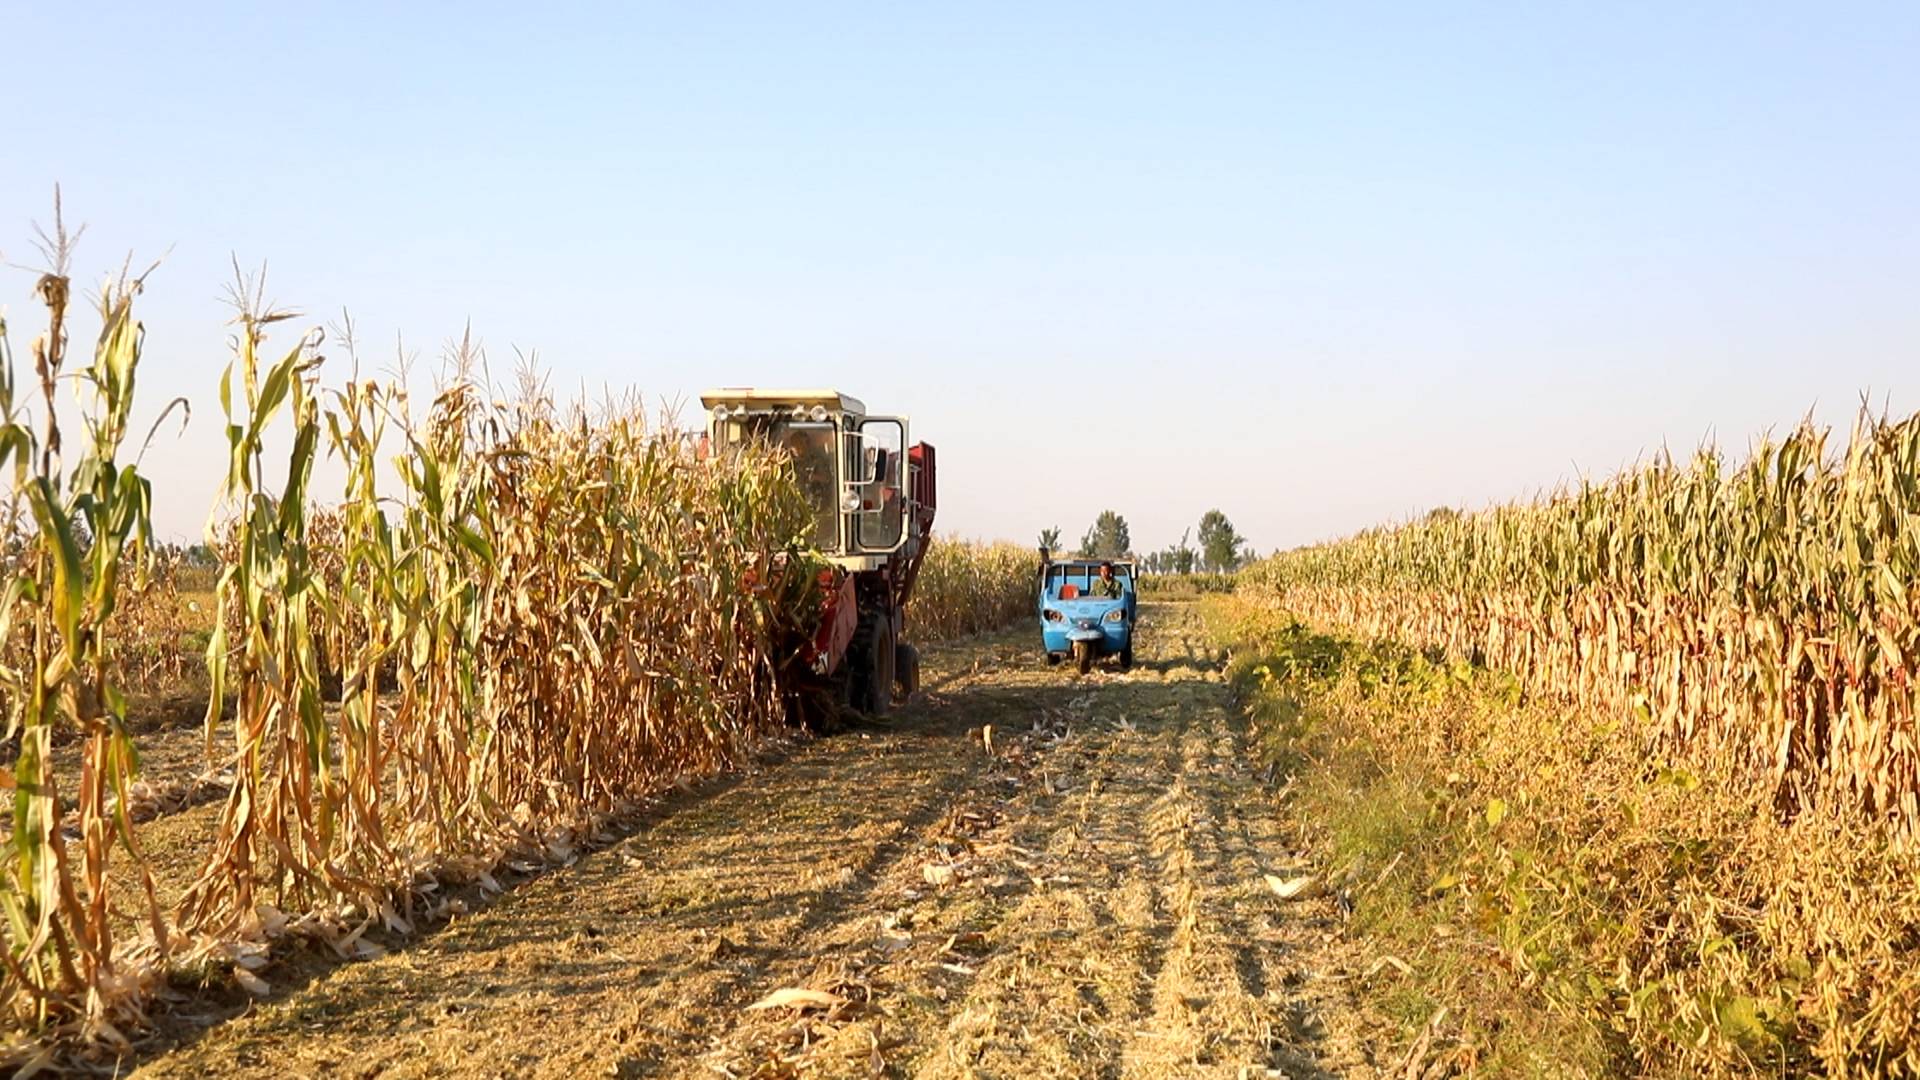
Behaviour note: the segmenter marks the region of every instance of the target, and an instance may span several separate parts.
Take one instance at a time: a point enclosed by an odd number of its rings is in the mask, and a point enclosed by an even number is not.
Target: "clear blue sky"
[[[271,295],[324,321],[349,306],[380,350],[399,333],[429,356],[469,318],[503,371],[515,346],[538,349],[559,387],[617,387],[688,399],[705,384],[833,384],[914,421],[943,454],[943,524],[964,533],[1026,540],[1051,523],[1076,536],[1104,505],[1129,517],[1138,547],[1159,546],[1217,505],[1265,550],[1429,508],[1520,496],[1581,470],[1604,474],[1665,441],[1688,448],[1713,429],[1731,449],[1806,412],[1844,422],[1862,391],[1920,406],[1920,4],[771,5],[2,4],[0,28],[0,254],[23,263],[56,181],[86,233],[83,273],[173,249],[148,291],[148,410],[181,393],[198,406],[191,429],[150,458],[163,532],[197,535],[222,464],[217,402],[228,256],[271,261]],[[7,269],[0,279],[20,359],[32,334],[31,275]]]

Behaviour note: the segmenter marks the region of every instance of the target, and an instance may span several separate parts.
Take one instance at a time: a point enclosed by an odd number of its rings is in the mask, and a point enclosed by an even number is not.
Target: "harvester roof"
[[[770,389],[741,387],[709,389],[701,394],[702,404],[710,410],[717,404],[744,405],[750,408],[761,408],[788,405],[820,405],[843,412],[862,416],[866,412],[864,404],[858,399],[832,389]]]

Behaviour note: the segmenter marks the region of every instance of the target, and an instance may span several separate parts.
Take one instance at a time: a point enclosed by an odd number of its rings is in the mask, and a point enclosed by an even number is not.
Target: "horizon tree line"
[[[1239,534],[1225,513],[1216,508],[1208,510],[1198,521],[1198,548],[1193,543],[1194,528],[1186,529],[1178,542],[1147,553],[1135,553],[1127,520],[1115,510],[1103,510],[1080,538],[1073,557],[1106,559],[1135,558],[1144,574],[1232,573],[1245,565],[1253,554],[1244,535]],[[1061,551],[1062,530],[1056,525],[1039,533],[1039,546],[1053,552]]]

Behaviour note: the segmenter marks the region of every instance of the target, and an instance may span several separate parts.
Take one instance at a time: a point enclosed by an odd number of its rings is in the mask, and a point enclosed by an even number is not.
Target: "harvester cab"
[[[903,699],[918,688],[918,653],[903,641],[906,608],[930,540],[935,508],[934,447],[910,442],[907,417],[870,415],[861,401],[838,391],[725,388],[701,394],[709,416],[708,438],[717,451],[759,443],[776,447],[791,456],[797,480],[813,511],[811,544],[833,567],[821,580],[825,595],[820,624],[807,647],[806,664],[844,706],[873,715],[885,714],[897,692]]]

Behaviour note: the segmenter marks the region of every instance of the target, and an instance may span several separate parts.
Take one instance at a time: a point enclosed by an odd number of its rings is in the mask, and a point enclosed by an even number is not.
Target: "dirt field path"
[[[377,960],[316,970],[245,1010],[182,1002],[138,1075],[564,1076],[1239,1077],[1375,1076],[1394,1060],[1389,1046],[1374,1047],[1350,1000],[1333,902],[1281,903],[1262,880],[1298,867],[1269,789],[1246,758],[1218,665],[1185,607],[1149,606],[1140,667],[1083,677],[1041,664],[1025,634],[930,650],[923,698],[886,726],[803,743],[747,772],[676,797],[650,823],[568,867],[519,883],[486,907]],[[784,990],[798,1003],[749,1008]]]

